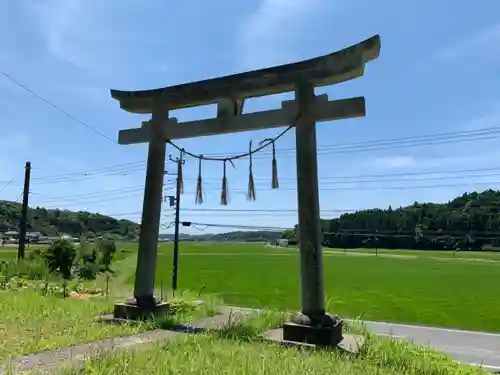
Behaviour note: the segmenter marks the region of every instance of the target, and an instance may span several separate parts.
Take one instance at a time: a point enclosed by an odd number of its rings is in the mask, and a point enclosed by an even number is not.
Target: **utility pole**
[[[25,257],[26,232],[27,225],[28,203],[29,199],[30,177],[31,167],[31,163],[27,160],[25,167],[25,175],[23,197],[22,210],[21,214],[19,236],[18,260],[24,259]]]
[[[176,187],[175,210],[175,221],[174,244],[173,264],[172,281],[172,288],[174,292],[177,288],[178,280],[178,273],[179,251],[179,237],[180,215],[180,207],[181,185],[181,181],[179,177],[182,166],[186,161],[178,157],[174,159],[169,155],[169,159],[177,164],[177,174]]]

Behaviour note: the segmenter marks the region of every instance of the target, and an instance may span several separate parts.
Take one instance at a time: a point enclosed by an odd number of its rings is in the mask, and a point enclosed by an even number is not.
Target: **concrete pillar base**
[[[122,319],[131,320],[154,318],[165,316],[170,312],[170,304],[167,302],[160,301],[153,296],[142,298],[132,298],[123,303],[119,303],[115,304],[113,315],[114,319],[124,320]]]
[[[309,316],[302,313],[298,313],[293,316],[290,322],[284,324],[283,329],[283,339],[287,341],[311,344],[318,346],[337,346],[343,339],[342,331],[343,325],[343,321],[338,317],[332,316],[326,313],[315,316]]]

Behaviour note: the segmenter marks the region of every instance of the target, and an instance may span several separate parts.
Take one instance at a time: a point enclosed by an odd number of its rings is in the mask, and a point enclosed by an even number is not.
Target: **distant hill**
[[[42,207],[28,209],[28,217],[27,232],[40,232],[41,235],[50,237],[64,234],[79,238],[81,234],[91,237],[107,234],[119,239],[130,240],[138,240],[139,224],[126,220],[120,220],[97,213],[92,213],[84,211],[74,211],[54,209],[46,209]],[[182,240],[211,241],[217,242],[222,241],[235,241],[248,242],[267,241],[282,237],[280,232],[254,231],[236,231],[227,233],[217,234],[188,235],[184,234],[179,235]],[[22,204],[15,202],[0,200],[0,233],[19,230]],[[160,234],[160,238],[167,240],[174,240],[173,234]]]
[[[29,208],[28,215],[27,232],[40,232],[42,236],[55,236],[66,234],[71,236],[78,237],[82,234],[91,237],[107,234],[119,239],[135,240],[138,236],[139,228],[138,224],[128,220],[118,220],[114,218],[96,213],[81,211],[76,212],[67,210],[51,209],[46,209],[42,207]],[[0,200],[0,233],[6,232],[11,230],[18,231],[19,227],[22,206],[20,203]]]
[[[242,242],[265,242],[276,239],[281,238],[283,232],[255,231],[236,231],[217,234],[204,234],[198,235],[180,234],[180,239],[184,241],[204,241],[221,242],[225,241]],[[171,234],[160,234],[160,239],[173,241],[175,235]]]
[[[446,203],[441,204],[415,202],[410,206],[395,208],[390,206],[386,209],[370,209],[344,214],[337,218],[321,220],[324,234],[325,246],[355,248],[361,247],[439,249],[463,248],[480,249],[484,246],[500,246],[500,192],[492,189],[481,192],[466,193]],[[284,232],[284,238],[296,238],[296,229]]]

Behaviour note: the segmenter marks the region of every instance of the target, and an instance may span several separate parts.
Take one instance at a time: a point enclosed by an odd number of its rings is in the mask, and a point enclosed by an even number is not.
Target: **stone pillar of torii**
[[[314,91],[315,87],[331,85],[363,76],[366,63],[379,57],[381,44],[380,36],[376,35],[355,45],[327,55],[295,63],[153,90],[135,91],[111,90],[111,96],[120,102],[121,109],[132,113],[151,114],[151,120],[143,122],[141,128],[123,130],[119,132],[119,144],[124,145],[142,143],[149,143],[146,178],[133,299],[115,305],[115,318],[135,318],[152,314],[165,314],[168,310],[168,302],[157,300],[154,295],[154,287],[165,162],[166,140],[173,140],[249,131],[295,125],[298,203],[298,228],[301,282],[301,312],[295,315],[290,322],[285,324],[283,332],[285,340],[325,345],[337,345],[342,339],[342,322],[339,318],[329,315],[325,310],[322,256],[316,138],[316,122],[345,119],[365,116],[365,98],[361,97],[329,101],[327,94],[317,96]],[[295,100],[282,102],[281,108],[251,113],[243,113],[244,99],[295,91]],[[213,104],[218,104],[217,117],[180,123],[174,118],[169,117],[169,110]]]

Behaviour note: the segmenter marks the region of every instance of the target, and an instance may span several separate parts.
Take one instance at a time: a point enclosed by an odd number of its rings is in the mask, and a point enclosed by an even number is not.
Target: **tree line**
[[[62,234],[66,234],[75,237],[97,237],[106,235],[111,236],[116,239],[122,239],[133,240],[137,239],[139,230],[139,225],[129,220],[120,220],[104,215],[83,211],[76,211],[53,209],[47,209],[42,207],[30,208],[28,209],[27,224],[28,232],[38,232],[43,236],[58,236]],[[18,202],[4,201],[0,200],[0,233],[12,230],[18,230],[20,222],[22,205]]]
[[[481,192],[466,193],[446,203],[441,204],[414,202],[411,206],[394,208],[390,206],[386,209],[370,209],[344,214],[337,218],[321,220],[323,235],[323,246],[337,248],[360,248],[415,249],[459,249],[478,250],[488,247],[495,247],[500,246],[500,192],[492,189]],[[284,232],[282,237],[288,239],[292,243],[300,241],[297,235],[297,225],[295,229]]]

